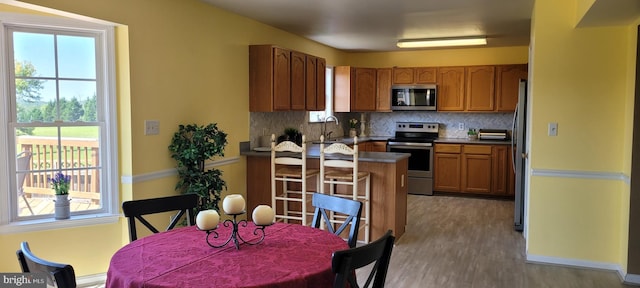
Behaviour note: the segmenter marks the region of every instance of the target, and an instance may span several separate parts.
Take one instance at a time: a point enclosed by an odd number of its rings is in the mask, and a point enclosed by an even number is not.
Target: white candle
[[[217,211],[213,210],[204,210],[199,212],[196,218],[196,224],[199,229],[204,230],[211,230],[217,227],[217,226],[219,222],[219,215]]]
[[[270,206],[266,205],[258,205],[254,210],[252,214],[252,218],[254,223],[257,225],[264,225],[264,226],[273,224],[275,219],[275,215],[274,211]]]
[[[231,194],[227,196],[226,196],[224,200],[223,201],[223,207],[224,211],[228,214],[237,214],[242,213],[245,209],[245,201],[241,194]]]

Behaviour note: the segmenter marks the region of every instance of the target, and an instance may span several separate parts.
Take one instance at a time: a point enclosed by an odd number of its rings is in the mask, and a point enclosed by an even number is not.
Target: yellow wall
[[[399,67],[438,66],[475,65],[502,64],[519,64],[528,62],[528,46],[516,46],[514,47],[482,48],[465,48],[434,50],[387,52],[350,53],[347,60],[347,65],[359,67],[370,67],[375,68],[399,66]]]
[[[222,11],[199,0],[149,0],[43,1],[34,0],[25,2],[121,24],[116,31],[118,45],[116,49],[118,96],[119,176],[134,176],[173,169],[176,163],[170,158],[167,147],[179,124],[195,123],[204,124],[216,122],[219,128],[228,133],[229,144],[225,150],[225,157],[239,157],[239,142],[249,140],[248,81],[248,44],[273,44],[326,58],[329,65],[342,64],[347,54],[249,19]],[[51,250],[39,254],[52,260],[74,264],[78,276],[106,272],[111,255],[128,241],[126,223],[122,220],[115,224],[4,235],[0,235],[0,259],[10,259],[0,262],[0,271],[20,271],[14,254],[21,241],[30,241],[33,251]],[[175,194],[176,176],[120,185],[120,200],[149,198]],[[228,187],[224,193],[246,193],[245,175],[246,169],[244,160],[220,167]],[[160,120],[160,134],[155,136],[143,136],[144,119]],[[7,11],[6,6],[0,6],[0,11]],[[24,11],[11,8],[11,12]]]
[[[622,173],[628,177],[630,169],[627,158],[631,156],[630,137],[624,135],[631,131],[632,110],[626,105],[632,105],[632,94],[629,64],[635,66],[628,51],[633,47],[628,27],[575,28],[576,0],[569,1],[540,0],[535,2],[532,31],[531,94],[531,145],[529,158],[532,170],[552,170],[585,172]],[[530,184],[528,253],[532,255],[574,259],[626,266],[628,202],[629,186],[622,180],[604,180],[577,178],[537,176],[533,175]],[[547,126],[549,122],[558,122],[558,137],[547,136]]]
[[[326,58],[328,65],[347,65],[373,67],[469,65],[527,63],[528,47],[435,50],[385,53],[345,53],[215,8],[198,0],[100,0],[88,1],[66,0],[30,0],[22,1],[123,24],[118,29],[118,92],[120,172],[122,176],[133,176],[170,169],[175,166],[167,151],[169,141],[178,124],[217,122],[220,128],[229,134],[229,145],[226,150],[226,157],[238,157],[238,142],[249,140],[248,83],[248,45],[270,43]],[[635,40],[630,27],[585,28],[575,29],[577,1],[538,0],[535,5],[532,59],[532,114],[531,164],[533,169],[593,171],[629,174],[630,137],[623,135],[631,130],[632,83],[629,74]],[[626,223],[629,187],[620,181],[532,176],[531,180],[529,243],[529,254],[622,264],[626,263]],[[56,261],[73,263],[79,276],[105,272],[112,253],[128,241],[126,227],[122,221],[118,224],[6,235],[1,235],[0,259],[12,259],[20,241],[28,240],[38,252],[43,246],[53,250],[42,255]],[[120,185],[120,197],[124,200],[162,196],[174,193],[175,176],[150,181]],[[245,161],[220,167],[229,187],[228,193],[245,193]],[[160,136],[143,136],[144,119],[160,120]],[[547,122],[559,122],[559,136],[546,136]],[[16,261],[1,261],[0,271],[19,271]],[[67,246],[58,246],[64,240]]]

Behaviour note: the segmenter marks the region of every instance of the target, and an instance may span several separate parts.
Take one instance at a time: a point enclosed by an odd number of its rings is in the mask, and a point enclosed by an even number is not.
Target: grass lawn
[[[98,127],[89,127],[83,126],[81,127],[63,127],[62,130],[63,137],[89,138],[98,138],[99,131]],[[57,136],[57,127],[36,127],[33,132],[32,136]]]

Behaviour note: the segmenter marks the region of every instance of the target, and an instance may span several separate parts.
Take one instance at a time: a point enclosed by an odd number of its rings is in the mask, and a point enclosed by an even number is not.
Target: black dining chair
[[[34,255],[30,249],[28,244],[26,241],[21,243],[21,248],[16,252],[20,266],[21,266],[22,272],[27,273],[42,273],[46,275],[47,279],[47,287],[75,288],[77,286],[76,282],[74,269],[71,265],[51,262],[40,258]]]
[[[319,229],[323,219],[329,232],[339,235],[350,225],[348,240],[349,247],[355,247],[357,242],[358,236],[359,225],[362,209],[362,204],[361,202],[345,198],[317,193],[314,193],[312,197],[312,204],[315,208],[314,216],[312,222],[312,226]],[[340,222],[340,226],[335,225],[336,219],[340,219],[344,217],[344,221]],[[335,212],[341,213],[340,217],[335,217]],[[331,217],[331,212],[334,212],[334,217]]]
[[[382,288],[384,285],[395,239],[390,229],[388,232],[378,240],[362,246],[334,252],[332,256],[332,272],[335,273],[334,288],[350,287],[354,288],[363,287]],[[368,265],[375,262],[375,263],[369,274],[365,283],[363,286],[359,286],[357,282],[355,270]]]
[[[165,231],[172,230],[185,214],[188,227],[194,224],[194,208],[198,206],[199,195],[191,193],[181,195],[157,198],[137,200],[127,201],[123,202],[122,207],[124,214],[128,219],[130,241],[137,241],[136,223],[136,219],[142,223],[147,228],[154,233],[159,233],[159,230],[152,225],[142,216],[152,214],[164,212],[179,211],[177,215],[173,217]]]

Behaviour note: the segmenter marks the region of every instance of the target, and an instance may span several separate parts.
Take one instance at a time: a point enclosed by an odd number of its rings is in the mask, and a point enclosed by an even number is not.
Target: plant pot
[[[68,197],[68,193],[64,195],[56,195],[56,200],[54,200],[55,203],[54,208],[55,208],[54,212],[55,218],[56,220],[69,219],[70,217],[70,206]]]
[[[352,138],[356,136],[357,136],[357,132],[355,128],[351,128],[349,131],[349,137]]]

